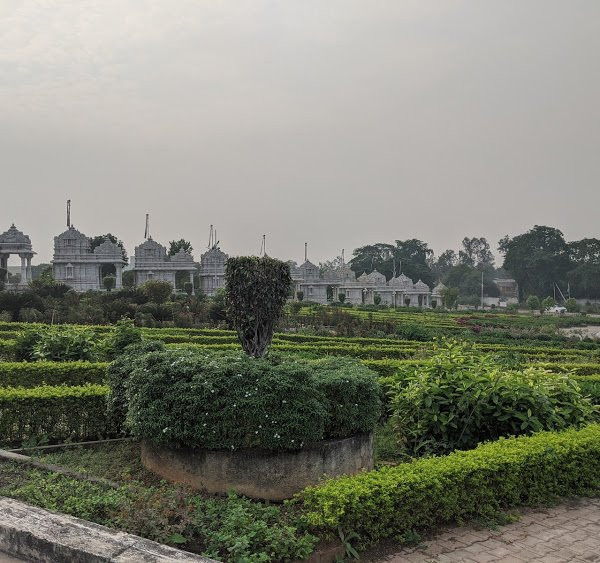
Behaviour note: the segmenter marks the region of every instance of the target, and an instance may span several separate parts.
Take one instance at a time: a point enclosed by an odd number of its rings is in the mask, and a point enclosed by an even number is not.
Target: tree
[[[183,288],[187,295],[190,296],[193,294],[194,287],[192,282],[187,282],[184,284],[184,288]]]
[[[141,286],[144,293],[151,302],[161,304],[166,302],[173,292],[173,287],[169,282],[157,280],[148,280]]]
[[[192,254],[193,248],[190,242],[183,239],[175,240],[169,242],[169,246],[168,255],[173,256],[182,250],[190,254]]]
[[[571,268],[571,263],[568,246],[561,231],[555,228],[535,225],[533,229],[523,234],[510,238],[506,236],[499,243],[499,250],[504,256],[504,268],[509,271],[518,283],[522,294],[547,294],[553,290],[555,283],[562,286],[566,286],[567,273]]]
[[[476,238],[478,237],[471,238],[465,237],[462,242],[463,249],[459,251],[459,262],[464,265],[473,267],[480,266],[488,266],[493,264],[494,260],[490,248],[490,246],[485,237]]]
[[[566,300],[565,305],[566,308],[569,313],[575,313],[579,311],[579,306],[575,298],[570,298]]]
[[[128,270],[123,272],[122,277],[122,284],[124,288],[133,288],[135,284],[135,274],[133,270]]]
[[[304,292],[302,291],[297,291],[296,293],[296,297],[299,302],[303,301],[304,296]]]
[[[258,358],[264,356],[272,340],[275,325],[281,316],[284,308],[292,281],[288,264],[264,255],[263,257],[241,257],[229,258],[226,265],[226,305],[227,315],[237,331],[243,349],[248,355]]]
[[[113,290],[116,284],[116,278],[113,276],[107,276],[103,278],[102,283],[103,281],[103,286],[107,292],[109,292]]]
[[[553,297],[549,296],[542,301],[542,307],[544,310],[555,306],[556,305],[556,301]]]
[[[493,280],[495,275],[494,268],[490,265],[481,265],[481,269],[461,263],[450,269],[443,278],[443,282],[446,286],[457,288],[459,291],[460,302],[466,304],[479,304],[481,299],[481,289],[482,275],[483,273],[484,295],[490,297],[495,297],[499,296],[499,290]]]
[[[539,310],[541,306],[540,300],[538,296],[536,295],[529,295],[526,301],[526,304],[529,309],[533,311],[535,310]]]
[[[353,252],[353,257],[349,263],[352,270],[358,274],[365,272],[370,273],[375,270],[385,275],[388,280],[392,278],[395,269],[396,275],[402,273],[415,281],[419,279],[431,286],[434,282],[434,276],[430,263],[433,253],[426,243],[417,239],[409,239],[404,241],[396,240],[394,245],[383,243],[378,243],[357,248]]]
[[[373,299],[374,304],[377,306],[381,304],[381,300],[382,300],[380,295],[376,294]]]
[[[437,280],[441,280],[447,272],[457,264],[458,259],[455,250],[448,249],[441,254],[435,262],[433,269]]]
[[[446,287],[441,291],[441,295],[443,304],[446,308],[451,309],[457,307],[459,292],[458,288],[450,288]]]
[[[344,303],[346,298],[346,294],[344,293],[338,293],[338,298],[339,302],[343,304]]]
[[[128,257],[123,242],[114,235],[110,233],[103,235],[96,235],[90,239],[90,248],[92,251],[97,247],[107,240],[115,244],[121,248],[122,252],[123,260],[128,261]]]

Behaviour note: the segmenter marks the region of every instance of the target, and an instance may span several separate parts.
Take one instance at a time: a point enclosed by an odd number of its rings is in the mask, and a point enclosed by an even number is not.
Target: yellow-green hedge
[[[387,537],[413,530],[422,530],[450,522],[490,517],[505,509],[516,506],[545,504],[563,496],[598,496],[600,492],[600,425],[594,424],[580,430],[570,430],[559,433],[540,433],[534,436],[504,439],[482,445],[471,451],[458,451],[444,457],[428,458],[353,476],[333,479],[320,486],[307,488],[297,496],[303,502],[305,523],[316,532],[336,535],[338,528],[357,533],[363,547]]]

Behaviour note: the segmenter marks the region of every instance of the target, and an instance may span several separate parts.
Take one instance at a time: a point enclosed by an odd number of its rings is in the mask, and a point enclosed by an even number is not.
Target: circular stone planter
[[[280,501],[289,498],[309,485],[317,484],[324,476],[352,475],[363,470],[373,469],[373,434],[361,434],[349,438],[324,441],[299,451],[282,452],[254,449],[227,451],[200,450],[188,448],[170,448],[143,442],[141,450],[141,460],[144,466],[169,481],[188,485],[195,489],[204,490],[210,493],[227,493],[231,490],[252,498]]]

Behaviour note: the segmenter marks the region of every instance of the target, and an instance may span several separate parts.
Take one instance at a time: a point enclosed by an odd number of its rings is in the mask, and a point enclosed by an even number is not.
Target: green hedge
[[[10,360],[14,359],[15,347],[15,340],[0,340],[0,360]]]
[[[79,387],[61,386],[42,386],[31,389],[23,388],[0,388],[0,445],[19,444],[26,439],[45,437],[53,443],[67,439],[82,440],[106,435],[110,430],[107,426],[106,409],[106,396],[109,389],[105,386],[91,384]]]
[[[32,388],[46,384],[54,386],[59,385],[81,386],[90,383],[100,384],[106,380],[106,369],[108,364],[104,363],[76,362],[8,362],[0,364],[0,387],[19,387]]]
[[[593,375],[589,376],[574,376],[573,379],[577,382],[581,389],[583,395],[589,396],[596,405],[600,405],[600,375]]]
[[[433,457],[348,477],[333,479],[318,487],[309,487],[297,496],[304,504],[304,521],[312,529],[321,533],[337,534],[338,529],[359,534],[361,548],[384,538],[416,530],[422,530],[455,521],[492,517],[502,510],[519,505],[537,505],[551,502],[560,497],[577,495],[600,496],[600,425],[594,424],[580,430],[570,430],[559,433],[540,433],[534,436],[504,439],[482,445],[471,451],[458,451],[443,457]]]

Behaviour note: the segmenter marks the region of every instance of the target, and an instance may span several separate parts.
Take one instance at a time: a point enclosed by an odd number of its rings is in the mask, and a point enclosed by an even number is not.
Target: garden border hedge
[[[592,424],[580,430],[569,430],[558,433],[543,432],[533,436],[503,439],[482,445],[471,451],[458,451],[443,457],[433,457],[348,477],[333,479],[317,487],[309,487],[297,495],[304,508],[303,520],[309,529],[334,536],[340,528],[347,533],[351,531],[358,534],[360,547],[371,545],[383,538],[416,530],[423,530],[451,522],[459,522],[479,518],[492,518],[505,509],[522,505],[532,506],[551,503],[564,496],[600,496],[600,425]]]
[[[108,392],[108,386],[90,384],[83,386],[41,386],[33,388],[0,388],[0,445],[17,444],[24,440],[45,436],[52,441],[61,441],[69,438],[79,440],[104,436],[110,432],[106,415],[106,396]]]
[[[107,363],[75,362],[0,362],[0,387],[17,387],[34,388],[45,384],[53,386],[61,385],[80,386],[90,383],[101,384],[106,380]]]

